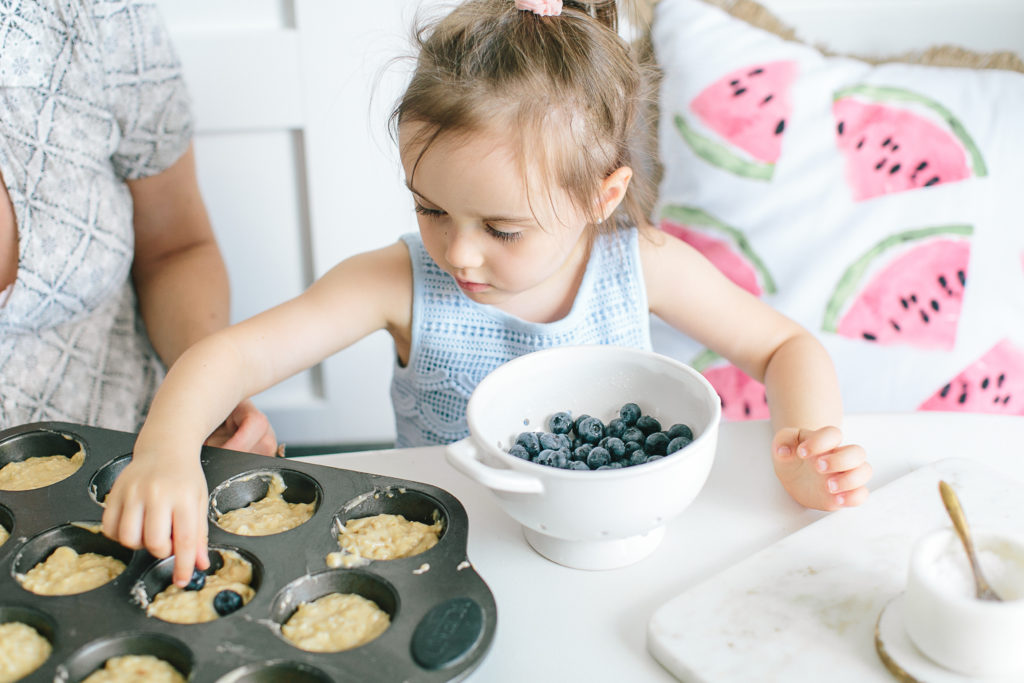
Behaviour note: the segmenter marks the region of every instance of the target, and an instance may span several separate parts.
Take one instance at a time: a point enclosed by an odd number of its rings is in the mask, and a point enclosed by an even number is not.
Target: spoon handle
[[[958,497],[953,489],[947,482],[940,480],[939,485],[940,493],[945,507],[954,525],[956,531],[964,547],[976,581],[977,594],[980,599],[1000,599],[991,588],[983,575],[976,556],[964,513],[959,501]]]

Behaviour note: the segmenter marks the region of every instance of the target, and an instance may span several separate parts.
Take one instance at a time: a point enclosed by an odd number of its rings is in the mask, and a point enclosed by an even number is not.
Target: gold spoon
[[[991,587],[984,577],[975,553],[965,516],[956,493],[947,482],[939,480],[939,490],[945,507],[953,523],[955,529],[966,551],[971,567],[975,582],[977,598],[981,600],[998,601],[1003,600]]]

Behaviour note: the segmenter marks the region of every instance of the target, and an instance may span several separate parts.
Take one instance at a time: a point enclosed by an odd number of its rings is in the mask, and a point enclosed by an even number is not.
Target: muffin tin
[[[0,548],[0,622],[26,622],[50,641],[54,649],[46,662],[23,681],[79,682],[111,657],[126,654],[152,654],[176,666],[189,681],[235,683],[353,681],[461,681],[481,663],[492,642],[497,622],[494,596],[467,559],[467,515],[461,503],[448,492],[427,484],[204,446],[200,457],[210,492],[210,549],[234,549],[253,564],[254,599],[236,612],[206,624],[179,625],[146,616],[142,604],[170,583],[173,558],[156,559],[144,550],[132,551],[88,529],[101,521],[104,500],[118,474],[129,462],[136,434],[67,423],[49,422],[19,426],[0,432],[0,466],[34,456],[85,452],[84,465],[66,480],[30,491],[0,491],[0,522],[11,534]],[[337,653],[307,653],[281,638],[280,627],[301,603],[332,592],[356,593],[372,600],[391,616],[391,625],[380,637],[360,647]],[[408,519],[430,524],[439,516],[444,525],[435,547],[417,556],[339,569],[328,568],[325,557],[338,549],[337,530],[346,520],[380,513],[401,514]],[[128,566],[120,576],[100,588],[71,596],[40,596],[24,590],[16,578],[65,543],[80,552],[99,552],[119,558]],[[316,503],[314,517],[294,529],[270,536],[248,537],[225,532],[213,523],[215,512],[241,507],[264,496],[269,485],[260,472],[279,472],[287,485],[285,500]]]

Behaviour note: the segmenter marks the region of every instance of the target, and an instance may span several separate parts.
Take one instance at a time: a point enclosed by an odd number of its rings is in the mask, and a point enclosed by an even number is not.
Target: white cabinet
[[[196,148],[199,180],[231,277],[233,320],[240,320],[294,296],[341,259],[355,253],[384,245],[416,227],[411,200],[403,184],[396,149],[387,131],[387,117],[407,77],[409,61],[393,61],[411,53],[410,27],[420,3],[406,0],[375,0],[369,3],[335,0],[158,0],[180,56],[193,99],[197,125]],[[281,440],[288,443],[369,443],[390,441],[395,437],[389,395],[393,351],[390,336],[380,332],[256,397],[256,402],[269,415]]]

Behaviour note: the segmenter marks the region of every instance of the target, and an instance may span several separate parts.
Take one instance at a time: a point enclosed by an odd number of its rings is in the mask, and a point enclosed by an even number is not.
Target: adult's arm
[[[132,272],[141,314],[154,349],[168,368],[191,344],[229,324],[230,297],[228,276],[197,182],[193,148],[191,144],[184,154],[164,171],[139,179],[126,181],[134,202],[135,253]],[[244,401],[232,414],[225,426],[215,432],[211,444],[233,449],[273,455],[277,448],[276,438],[265,416],[249,401]]]

